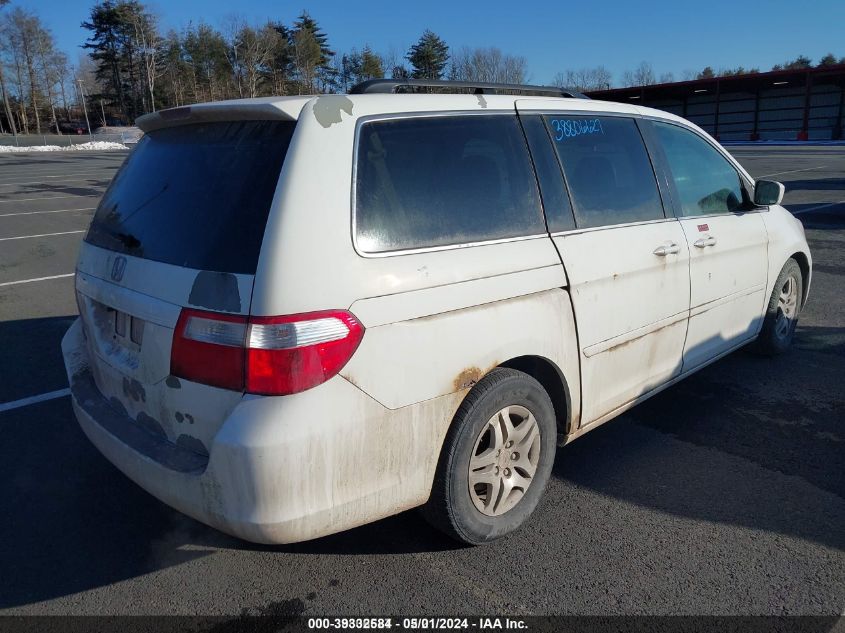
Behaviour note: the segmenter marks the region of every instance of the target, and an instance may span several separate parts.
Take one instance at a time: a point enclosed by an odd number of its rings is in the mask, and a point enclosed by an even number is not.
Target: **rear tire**
[[[432,525],[458,541],[474,545],[495,540],[518,529],[536,508],[548,481],[554,461],[557,435],[556,420],[551,399],[538,381],[524,373],[510,368],[497,368],[482,378],[468,394],[458,410],[445,440],[429,501],[423,508],[423,514]]]
[[[802,305],[803,291],[803,278],[800,266],[795,259],[789,259],[782,269],[774,286],[766,311],[762,328],[758,338],[753,345],[753,350],[761,354],[772,356],[784,353],[788,350],[793,339]]]

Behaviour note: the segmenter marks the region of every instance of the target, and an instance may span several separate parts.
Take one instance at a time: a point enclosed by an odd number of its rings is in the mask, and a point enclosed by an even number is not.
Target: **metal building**
[[[689,119],[721,141],[794,140],[841,140],[845,124],[845,64],[817,68],[777,71],[645,86],[594,91],[586,93],[592,98],[642,105],[662,109]]]

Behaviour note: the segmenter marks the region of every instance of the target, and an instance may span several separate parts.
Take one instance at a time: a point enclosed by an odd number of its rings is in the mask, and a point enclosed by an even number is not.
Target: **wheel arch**
[[[561,370],[555,363],[545,357],[534,355],[526,355],[510,359],[497,366],[514,369],[527,374],[539,382],[551,399],[554,408],[559,434],[567,435],[573,431],[572,401],[569,387]]]
[[[797,251],[790,256],[790,258],[795,260],[798,264],[802,274],[802,301],[801,305],[803,307],[806,303],[808,296],[810,281],[811,270],[808,255],[801,251]]]

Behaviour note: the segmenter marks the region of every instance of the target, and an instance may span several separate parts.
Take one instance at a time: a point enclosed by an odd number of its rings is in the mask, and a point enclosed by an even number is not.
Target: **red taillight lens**
[[[326,311],[278,317],[243,317],[183,309],[174,336],[170,373],[199,382],[264,395],[282,395],[300,392],[320,384],[337,374],[353,355],[363,337],[364,329],[361,323],[348,311]]]
[[[351,313],[344,311],[324,311],[280,317],[254,317],[250,319],[247,347],[246,391],[250,393],[276,395],[297,393],[321,384],[338,373],[353,355],[363,336],[364,328]]]
[[[171,355],[171,374],[196,382],[238,391],[242,391],[244,387],[245,340],[248,324],[247,317],[242,316],[183,309],[180,314],[174,334]]]

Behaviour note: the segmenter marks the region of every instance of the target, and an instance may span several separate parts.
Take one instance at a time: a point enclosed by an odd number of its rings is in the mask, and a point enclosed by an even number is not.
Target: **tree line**
[[[289,24],[277,20],[255,25],[235,16],[216,27],[200,20],[180,30],[163,30],[158,16],[139,0],[101,0],[94,4],[82,25],[88,34],[77,66],[71,64],[37,14],[0,0],[0,132],[39,133],[73,131],[85,113],[94,129],[100,125],[129,123],[144,113],[195,102],[263,96],[345,92],[359,82],[382,77],[525,83],[531,80],[525,57],[506,54],[496,47],[454,49],[429,29],[406,51],[379,52],[368,43],[344,52],[335,51],[320,23],[305,10]],[[614,85],[614,75],[604,66],[560,71],[550,83],[586,91],[608,89]],[[620,75],[621,86],[638,86],[675,81],[672,73],[657,74],[646,61]],[[683,80],[759,72],[757,68],[714,69],[708,66],[700,71],[684,71]],[[773,70],[813,67],[812,61],[804,55],[775,66]],[[845,63],[828,53],[816,66],[824,66]]]
[[[624,72],[621,79],[621,87],[634,87],[675,82],[674,74],[670,72],[657,76],[649,62],[643,61],[635,69]],[[740,66],[733,68],[720,68],[716,70],[711,66],[707,66],[700,70],[685,70],[681,75],[680,80],[685,81],[723,77],[757,74],[761,72],[758,67],[746,68]],[[827,53],[815,65],[810,57],[800,55],[795,58],[772,66],[771,71],[792,70],[827,67],[845,64],[845,56],[838,58],[831,53]],[[597,87],[591,87],[592,90],[602,89]]]

